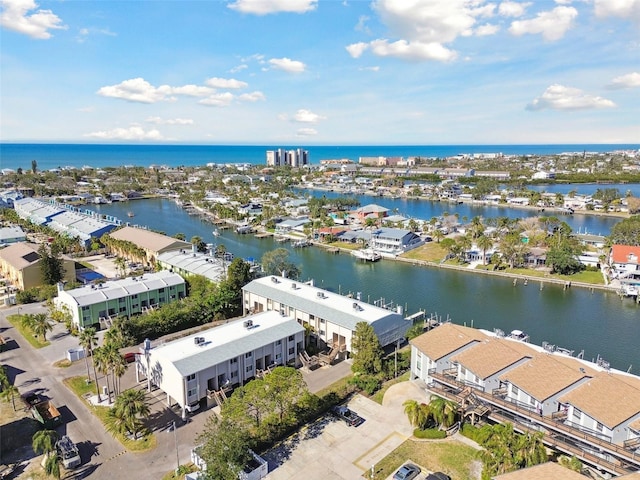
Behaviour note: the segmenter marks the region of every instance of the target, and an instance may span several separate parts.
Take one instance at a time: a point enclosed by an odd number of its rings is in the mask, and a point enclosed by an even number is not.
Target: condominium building
[[[270,150],[266,151],[266,161],[268,166],[276,167],[280,166],[301,167],[309,164],[309,155],[308,151],[299,148],[294,150],[286,150],[281,148],[276,150]]]
[[[245,313],[268,311],[274,310],[297,320],[302,325],[307,326],[313,331],[313,338],[333,348],[350,352],[352,339],[356,326],[360,322],[366,322],[372,326],[382,346],[393,344],[403,338],[411,323],[403,317],[402,306],[393,311],[361,301],[359,294],[352,298],[316,287],[311,283],[303,283],[283,277],[270,276],[253,280],[243,288],[243,308]]]
[[[224,398],[224,391],[231,387],[242,385],[268,369],[280,365],[298,366],[298,353],[304,349],[304,328],[291,318],[273,310],[253,315],[154,347],[147,341],[136,358],[136,381],[146,381],[149,386],[155,385],[165,392],[168,405],[179,404],[183,412],[218,403]]]
[[[186,283],[180,275],[167,271],[162,271],[155,273],[148,273],[135,277],[128,277],[120,280],[110,281],[100,284],[91,284],[78,288],[66,291],[59,288],[58,296],[53,300],[58,307],[66,306],[72,314],[73,323],[81,330],[88,327],[103,328],[108,328],[112,320],[117,316],[128,317],[132,315],[145,313],[159,306],[179,300],[186,296]]]
[[[41,261],[41,257],[38,251],[41,246],[26,242],[16,242],[0,250],[0,275],[4,277],[14,287],[20,290],[25,290],[43,285],[44,281],[42,277]],[[64,272],[63,281],[68,282],[72,282],[76,280],[75,267],[75,263],[70,257],[62,256],[62,268]]]

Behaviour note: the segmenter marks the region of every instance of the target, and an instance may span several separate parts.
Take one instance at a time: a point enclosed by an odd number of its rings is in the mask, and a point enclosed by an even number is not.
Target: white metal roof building
[[[74,323],[80,328],[105,326],[109,326],[109,322],[117,316],[127,316],[143,313],[158,306],[178,300],[186,296],[186,285],[184,280],[179,274],[166,271],[161,271],[156,273],[147,273],[141,276],[129,277],[119,280],[106,282],[102,284],[92,284],[66,291],[59,289],[58,295],[54,300],[57,306],[64,305],[69,308],[72,314]]]
[[[157,256],[158,263],[162,268],[167,269],[186,276],[191,275],[200,275],[213,282],[220,282],[226,278],[226,267],[229,262],[216,257],[210,253],[194,252],[192,248],[188,249],[175,250],[162,253]]]
[[[243,308],[245,313],[275,310],[296,319],[302,325],[309,325],[319,339],[331,346],[338,346],[351,352],[351,340],[357,324],[362,321],[372,326],[382,346],[389,345],[403,338],[411,322],[404,319],[401,306],[396,312],[363,302],[356,298],[351,298],[316,287],[308,283],[303,283],[282,277],[271,276],[254,280],[243,287]]]
[[[209,405],[216,402],[215,392],[228,386],[242,385],[261,371],[277,365],[296,365],[298,353],[304,349],[304,328],[291,318],[272,311],[253,315],[146,350],[142,348],[136,359],[138,381],[144,378],[167,393],[167,403],[171,405],[176,402],[184,409],[206,399]]]

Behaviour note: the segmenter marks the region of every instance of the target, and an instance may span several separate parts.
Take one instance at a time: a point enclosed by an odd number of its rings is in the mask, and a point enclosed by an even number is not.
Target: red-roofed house
[[[610,255],[610,263],[614,271],[617,272],[618,276],[627,272],[633,272],[640,271],[640,246],[618,245],[613,245]]]

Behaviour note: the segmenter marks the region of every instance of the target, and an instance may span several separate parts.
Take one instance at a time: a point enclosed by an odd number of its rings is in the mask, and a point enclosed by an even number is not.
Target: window
[[[233,378],[236,378],[238,376],[238,372],[236,371],[232,371],[230,375],[232,379]]]
[[[581,411],[578,409],[574,407],[573,410],[573,417],[575,421],[579,422],[581,419]]]
[[[319,330],[319,334],[320,336],[324,336],[325,335],[325,331],[323,330]]]
[[[230,363],[231,365],[236,364],[237,364],[238,360],[237,356],[236,358],[232,358],[230,361]]]
[[[159,290],[158,288],[158,293],[162,294],[162,292],[163,294],[165,289],[164,288],[160,288]]]
[[[292,347],[290,348],[289,349],[289,355],[293,355],[294,353],[295,349],[296,348]]]
[[[132,295],[131,296],[132,299],[137,299],[138,297],[138,295],[136,294],[134,294]]]
[[[288,341],[294,341],[294,336],[292,335],[288,337]]]
[[[277,361],[281,359],[281,353],[277,353],[275,357]]]
[[[516,396],[519,394],[519,388],[514,385],[512,385],[512,393],[515,397]]]
[[[190,397],[197,395],[197,389],[195,388],[193,389],[189,389],[187,394],[189,398]]]
[[[462,377],[465,377],[466,375],[466,368],[461,366],[460,369],[460,373]]]
[[[191,374],[187,376],[187,381],[190,381],[195,380],[195,374]]]
[[[119,303],[124,303],[126,302],[126,298],[124,297],[122,297],[118,299]]]
[[[603,424],[602,424],[598,422],[596,426],[596,430],[600,432],[603,432],[604,431],[604,427]]]
[[[82,306],[82,311],[87,311],[91,308],[89,306]]]
[[[245,354],[245,358],[251,358],[252,356],[252,352],[248,352]]]
[[[254,366],[250,365],[246,367],[246,372],[248,373],[252,371],[253,367]]]
[[[282,340],[277,340],[276,343],[276,345],[280,345],[282,344]]]
[[[121,313],[126,312],[127,309],[126,306],[123,306],[119,308],[119,312]]]
[[[116,312],[115,308],[109,308],[108,312],[109,316],[112,316],[116,314]]]
[[[323,324],[325,323],[325,319],[320,319],[320,323]]]
[[[535,406],[536,403],[534,397],[530,396],[529,401],[530,405]]]

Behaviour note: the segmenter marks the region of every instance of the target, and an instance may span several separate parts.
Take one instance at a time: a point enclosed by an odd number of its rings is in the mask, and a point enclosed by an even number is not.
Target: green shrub
[[[356,376],[352,378],[349,382],[357,388],[365,392],[369,395],[373,395],[381,386],[381,381],[378,377],[371,375],[362,374]]]
[[[416,438],[423,439],[442,439],[446,438],[446,432],[442,430],[434,429],[429,429],[423,430],[419,429],[415,429],[413,434]]]

